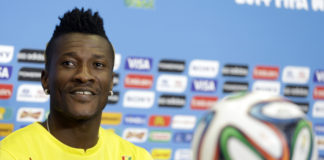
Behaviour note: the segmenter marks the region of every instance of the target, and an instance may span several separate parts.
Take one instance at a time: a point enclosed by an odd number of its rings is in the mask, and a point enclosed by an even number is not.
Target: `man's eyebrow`
[[[63,53],[62,56],[66,56],[77,57],[77,54],[74,52],[66,52],[68,53]]]
[[[97,59],[104,59],[106,56],[99,54],[93,54],[92,58],[93,57]]]

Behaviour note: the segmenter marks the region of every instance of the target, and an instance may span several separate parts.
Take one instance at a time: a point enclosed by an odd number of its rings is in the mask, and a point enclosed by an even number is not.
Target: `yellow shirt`
[[[100,127],[99,134],[99,139],[96,145],[85,152],[84,149],[75,148],[68,146],[64,144],[58,140],[53,136],[42,126],[38,123],[33,123],[33,124],[18,130],[3,139],[0,143],[0,160],[152,160],[151,156],[146,150],[131,143],[123,139],[111,131],[105,130]]]

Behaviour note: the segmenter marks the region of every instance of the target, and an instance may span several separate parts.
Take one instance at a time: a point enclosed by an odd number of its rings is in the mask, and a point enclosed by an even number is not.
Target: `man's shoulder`
[[[23,143],[23,140],[27,138],[27,139],[33,136],[37,136],[34,134],[37,132],[37,128],[39,127],[37,123],[36,122],[34,123],[29,125],[23,128],[21,128],[15,131],[7,136],[1,141],[0,142],[0,148],[9,146],[16,145],[18,143]]]

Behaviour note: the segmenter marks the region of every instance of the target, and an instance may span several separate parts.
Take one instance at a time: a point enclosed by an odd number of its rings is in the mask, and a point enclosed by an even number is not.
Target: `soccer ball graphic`
[[[271,160],[312,160],[317,158],[317,150],[315,146],[313,133],[310,125],[301,109],[298,106],[279,96],[259,92],[254,93],[239,93],[226,97],[215,104],[212,108],[200,121],[196,129],[192,143],[193,155],[193,160],[260,160],[264,159]]]

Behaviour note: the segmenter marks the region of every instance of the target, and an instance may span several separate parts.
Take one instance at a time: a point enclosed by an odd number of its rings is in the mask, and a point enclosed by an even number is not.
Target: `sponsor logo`
[[[17,96],[16,100],[18,101],[31,102],[47,102],[49,98],[49,96],[45,94],[41,85],[36,85],[26,84],[22,84],[24,85],[20,85],[18,89]]]
[[[256,79],[260,79],[273,80],[277,80],[279,76],[279,67],[265,66],[256,66],[253,71],[253,78]]]
[[[192,82],[191,89],[192,91],[209,92],[215,92],[216,90],[217,82],[216,80],[202,79],[194,79]]]
[[[223,67],[222,71],[222,75],[225,76],[229,76],[244,77],[248,75],[248,66],[246,65],[237,65],[231,64],[227,64]]]
[[[121,157],[122,159],[120,160],[132,160],[132,157],[130,156],[125,155]]]
[[[279,82],[269,81],[258,81],[254,82],[252,89],[254,91],[261,92],[265,92],[270,94],[279,95],[280,93],[280,84]]]
[[[156,115],[152,115],[151,117],[150,115],[149,122],[149,126],[158,127],[166,127],[170,125],[171,118],[170,116]]]
[[[112,113],[104,112],[102,113],[101,124],[108,125],[119,125],[121,123],[122,115],[121,113]]]
[[[10,78],[12,74],[12,66],[1,66],[0,64],[0,80],[6,80],[10,79]]]
[[[218,97],[212,96],[194,96],[191,101],[191,109],[202,110],[206,110],[212,107],[214,104],[218,99]]]
[[[0,123],[0,137],[3,137],[8,135],[13,132],[14,128],[14,125],[13,124],[5,123]]]
[[[115,104],[119,101],[119,97],[120,93],[117,91],[113,91],[113,95],[109,96],[108,95],[108,100],[107,104]]]
[[[13,90],[13,85],[11,84],[0,84],[0,99],[8,99],[12,96]]]
[[[115,57],[113,71],[117,71],[119,68],[121,61],[121,54],[117,53],[116,52]]]
[[[33,81],[40,81],[41,79],[41,73],[43,69],[37,68],[31,68],[23,67],[23,69],[22,67],[18,73],[18,80]]]
[[[283,72],[282,81],[286,83],[293,83],[300,84],[304,84],[308,82],[310,73],[310,69],[307,67],[306,67],[288,66],[284,68]]]
[[[167,160],[171,158],[172,149],[171,151],[171,149],[161,148],[153,148],[151,151],[151,152],[153,159],[163,160]]]
[[[155,93],[150,91],[127,91],[124,96],[123,105],[124,106],[130,108],[151,108],[153,105],[154,101]]]
[[[313,91],[313,98],[316,99],[324,99],[324,86],[316,86]]]
[[[11,108],[3,107],[0,106],[0,120],[9,120],[11,117],[12,113],[12,109]]]
[[[25,62],[40,63],[44,63],[45,61],[45,51],[43,50],[26,49],[21,49],[19,53],[17,59],[18,57],[18,62]]]
[[[158,70],[161,72],[176,72],[180,73],[184,71],[185,67],[185,61],[168,60],[161,60],[159,63]]]
[[[124,1],[126,6],[128,7],[141,8],[146,9],[150,9],[154,8],[154,4],[155,0],[126,0]]]
[[[182,149],[178,149],[175,151],[174,160],[192,160],[192,153],[191,149],[186,149],[182,148],[184,149],[180,148]]]
[[[14,53],[14,47],[12,46],[4,45],[0,45],[0,63],[7,63],[11,61],[13,57]]]
[[[184,96],[167,95],[161,95],[158,101],[159,107],[172,107],[179,108],[183,107],[186,103],[186,97]]]
[[[299,106],[302,111],[306,114],[308,113],[309,109],[309,103],[305,102],[292,102]]]
[[[315,138],[317,142],[316,141],[317,145],[317,149],[321,151],[323,151],[324,149],[324,136],[316,136],[316,138]]]
[[[314,117],[320,118],[324,118],[324,101],[316,101],[313,106],[312,115]]]
[[[150,71],[152,67],[152,60],[151,58],[137,57],[127,57],[126,62],[126,66],[124,67],[128,70],[141,71]]]
[[[324,135],[324,124],[315,124],[314,128],[315,130],[316,135]]]
[[[171,132],[169,131],[151,131],[149,135],[149,141],[156,142],[169,142],[171,138]]]
[[[308,95],[308,88],[309,90],[308,86],[297,86],[287,85],[286,87],[285,85],[284,92],[284,96],[299,97],[307,97]]]
[[[125,116],[124,117],[124,122],[122,122],[126,125],[134,125],[141,126],[146,124],[146,115],[142,114],[144,115],[133,114],[129,114]]]
[[[249,85],[248,83],[244,82],[236,82],[228,81],[224,83],[223,88],[223,92],[227,93],[234,92],[248,91]]]
[[[180,129],[189,130],[193,129],[196,123],[196,118],[195,116],[183,115],[175,115],[172,120],[171,128],[172,127],[174,129]]]
[[[166,92],[173,92],[180,93],[184,92],[187,86],[187,78],[186,76],[174,75],[161,75],[158,77],[157,84],[157,91]]]
[[[118,85],[119,81],[119,74],[118,73],[114,73],[113,78],[113,84],[114,86]]]
[[[191,61],[189,68],[189,75],[193,77],[200,77],[213,78],[217,76],[219,68],[219,63],[218,61],[204,60],[197,60],[199,59]]]
[[[141,143],[145,142],[147,138],[148,130],[145,128],[126,128],[123,133],[123,138],[131,142],[140,143]]]
[[[178,143],[191,143],[191,142],[193,138],[193,133],[191,132],[176,132],[175,134],[174,132],[173,138],[173,142]]]
[[[125,79],[124,83],[124,87],[127,88],[139,88],[148,89],[152,87],[153,83],[153,76],[151,75],[146,75],[132,74],[128,74]]]
[[[322,83],[324,82],[324,70],[321,70],[319,69],[315,71],[313,79],[315,81],[313,82]]]
[[[31,122],[42,121],[42,120],[44,116],[44,112],[45,112],[43,108],[36,108],[26,107],[22,107],[18,109],[16,120],[19,122]]]

